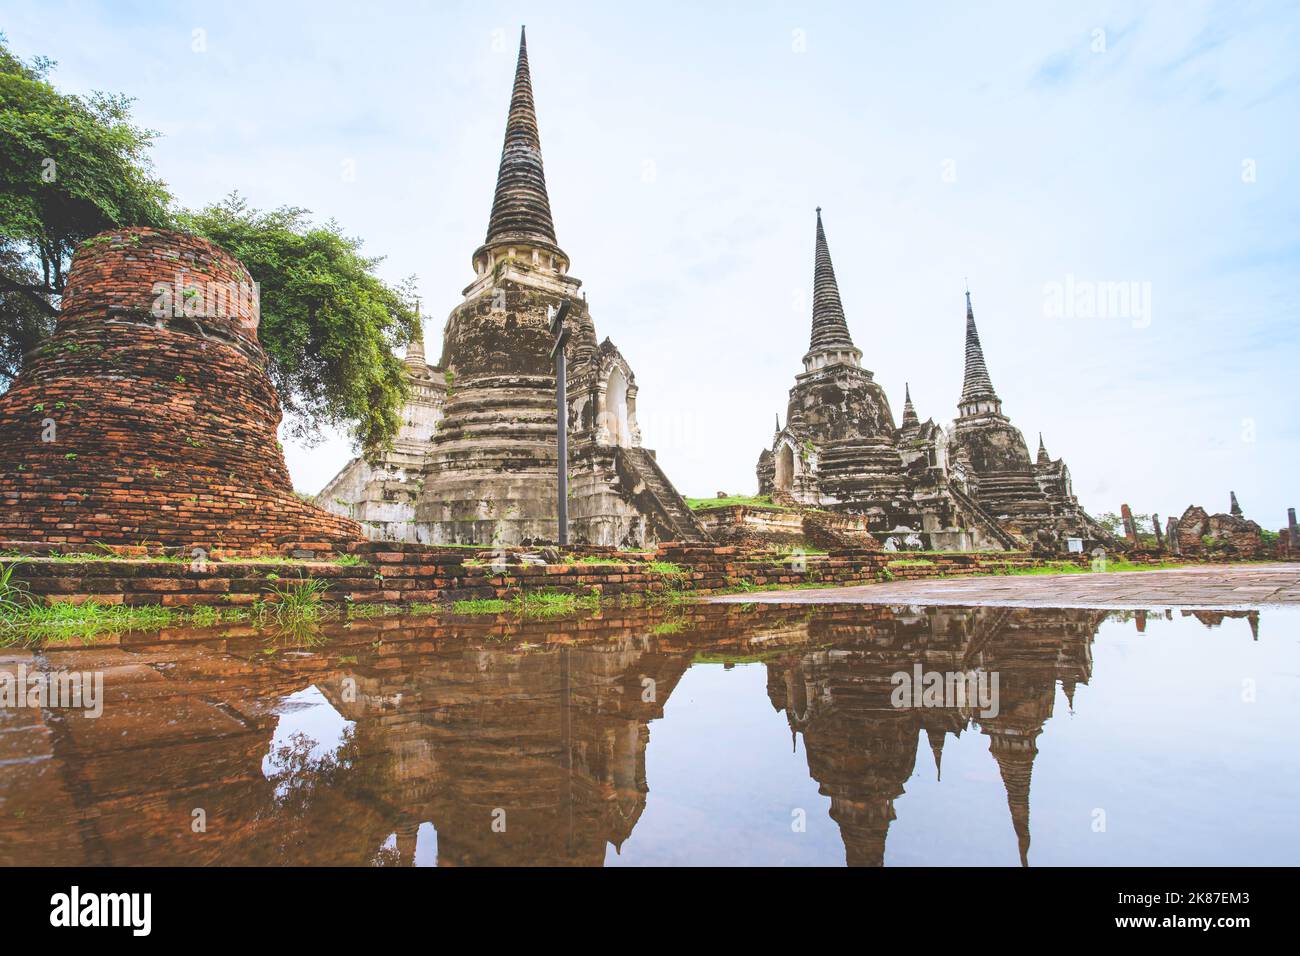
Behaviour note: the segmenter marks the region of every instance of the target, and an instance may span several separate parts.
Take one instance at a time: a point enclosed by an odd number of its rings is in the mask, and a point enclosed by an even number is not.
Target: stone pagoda
[[[871,371],[861,367],[862,351],[855,346],[848,328],[819,207],[816,221],[812,329],[810,346],[789,395],[786,425],[778,425],[771,449],[762,451],[757,468],[760,494],[771,495],[776,503],[862,515],[871,533],[884,541],[886,548],[927,546],[946,549],[1007,548],[1015,545],[975,503],[950,486],[946,461],[946,435],[933,421],[920,422],[908,391],[901,425],[896,426],[887,397]]]
[[[967,292],[966,365],[959,419],[947,430],[931,420],[920,421],[908,386],[901,421],[896,427],[883,389],[861,365],[862,353],[850,337],[819,208],[815,241],[814,294],[811,345],[790,394],[785,427],[778,422],[771,449],[761,453],[757,469],[760,494],[772,495],[775,503],[863,515],[871,532],[889,547],[965,550],[1033,547],[1064,551],[1068,538],[1113,543],[1113,539],[1080,509],[1065,462],[1051,459],[1042,444],[1037,462],[1031,460],[1022,435],[1002,413],[1001,402],[991,384]]]
[[[557,242],[546,185],[525,37],[522,33],[495,194],[485,240],[472,254],[474,277],[448,319],[430,401],[439,409],[416,417],[433,429],[426,441],[422,428],[412,435],[411,455],[423,459],[419,479],[397,493],[402,512],[367,528],[371,535],[442,544],[517,545],[557,541],[557,486],[556,393],[550,317],[563,301],[569,303],[567,361],[570,533],[572,542],[627,547],[705,538],[703,530],[642,441],[636,415],[637,385],[630,365],[609,339],[599,341],[579,280],[569,275],[570,259]],[[363,517],[374,487],[359,496],[356,484],[341,474],[320,497],[321,504]],[[414,469],[402,462],[409,481]]]
[[[951,429],[950,446],[956,480],[969,495],[1008,532],[1030,544],[1062,550],[1066,538],[1116,542],[1083,510],[1073,492],[1069,469],[1061,459],[1051,459],[1040,436],[1037,460],[1032,460],[1023,435],[1002,411],[1002,403],[992,384],[975,321],[969,289],[966,293],[965,372],[958,416]]]
[[[919,520],[908,493],[895,434],[897,430],[887,397],[871,371],[861,367],[862,351],[855,346],[848,329],[819,208],[816,223],[813,310],[810,348],[802,359],[804,369],[789,392],[786,426],[778,429],[771,451],[760,463],[760,481],[766,491],[787,502],[814,506],[834,504],[873,515],[879,528]]]

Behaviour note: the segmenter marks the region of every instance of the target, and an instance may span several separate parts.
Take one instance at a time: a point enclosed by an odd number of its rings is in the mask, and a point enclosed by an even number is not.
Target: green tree
[[[51,330],[71,253],[82,240],[115,225],[166,225],[170,196],[164,184],[154,177],[147,152],[156,134],[131,124],[129,98],[98,93],[85,97],[60,93],[45,79],[54,63],[40,56],[28,64],[13,56],[0,33],[0,383],[7,382],[15,372],[22,353]]]
[[[51,332],[72,253],[81,241],[112,227],[157,226],[186,229],[209,238],[242,260],[261,287],[262,324],[259,335],[293,435],[311,440],[324,425],[347,428],[368,455],[389,444],[398,429],[406,385],[393,348],[406,343],[417,327],[408,280],[394,289],[373,273],[380,260],[361,255],[361,240],[344,235],[337,224],[312,225],[305,210],[287,207],[266,213],[248,207],[237,195],[195,212],[177,212],[167,186],[153,174],[148,152],[157,134],[132,124],[130,98],[99,93],[84,97],[59,92],[46,78],[54,63],[40,56],[27,63],[12,54],[0,33],[0,390],[16,375],[24,354]]]
[[[264,212],[252,208],[234,193],[224,201],[178,217],[181,226],[222,246],[242,261],[260,287],[261,317],[260,338],[269,358],[270,371],[295,436],[310,440],[323,426],[348,427],[367,455],[386,445],[400,426],[400,411],[408,392],[401,360],[395,356],[394,347],[408,342],[417,329],[410,279],[395,289],[373,275],[379,259],[362,256],[360,240],[344,235],[337,224],[311,225],[306,210],[290,207]]]

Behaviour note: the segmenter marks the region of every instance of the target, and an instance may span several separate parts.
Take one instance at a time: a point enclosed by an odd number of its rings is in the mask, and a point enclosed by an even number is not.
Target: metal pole
[[[569,308],[569,302],[564,300],[552,318],[551,330],[555,338],[553,353],[555,363],[557,422],[557,508],[558,542],[562,547],[568,544],[567,465],[567,368],[565,350],[569,334],[564,324]]]
[[[567,434],[566,357],[562,347],[557,351],[556,366],[557,439],[558,451],[557,476],[557,496],[558,540],[561,547],[568,544],[567,468]]]

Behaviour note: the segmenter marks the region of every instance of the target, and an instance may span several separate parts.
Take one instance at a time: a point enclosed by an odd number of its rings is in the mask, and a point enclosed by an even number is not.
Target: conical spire
[[[998,735],[992,735],[990,742],[990,750],[996,760],[1004,785],[1013,826],[1017,839],[1019,857],[1022,866],[1028,866],[1028,852],[1030,847],[1029,810],[1030,785],[1034,759],[1038,750],[1032,741],[1008,740]]]
[[[975,413],[974,403],[982,402],[1000,405],[1000,401],[993,388],[987,369],[973,314],[973,310],[969,289],[966,293],[967,306],[965,352],[965,376],[960,405],[964,414]]]
[[[1042,465],[1050,465],[1051,461],[1050,456],[1047,451],[1044,443],[1041,431],[1039,437],[1040,440],[1037,455],[1037,464]]]
[[[936,770],[936,780],[941,782],[941,764],[942,754],[945,737],[944,731],[931,728],[927,728],[926,733],[931,748]]]
[[[514,241],[522,243],[556,247],[556,239],[546,187],[524,32],[522,27],[517,66],[494,199],[485,245]]]
[[[835,275],[821,218],[821,208],[817,207],[814,288],[811,351],[834,349],[855,349],[845,319]]]
[[[408,343],[405,356],[405,365],[409,368],[422,370],[428,366],[424,348],[422,324]]]
[[[1230,514],[1240,517],[1244,514],[1240,506],[1234,491],[1230,491]]]
[[[408,369],[415,371],[423,371],[427,369],[427,361],[424,349],[423,322],[420,316],[420,305],[417,298],[416,303],[416,315],[417,325],[416,330],[407,346],[404,362]]]
[[[905,402],[901,424],[901,429],[919,428],[919,419],[913,405],[910,393],[910,384],[905,383]]]

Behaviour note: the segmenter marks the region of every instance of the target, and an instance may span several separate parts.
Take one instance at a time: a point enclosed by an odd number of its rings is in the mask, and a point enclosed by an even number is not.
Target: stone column
[[[1181,546],[1179,536],[1179,528],[1177,519],[1170,517],[1167,522],[1166,531],[1166,539],[1169,549],[1173,554],[1177,555],[1181,554]]]
[[[1161,526],[1158,514],[1153,513],[1152,519],[1157,548],[1162,551],[1165,549]]]
[[[1121,505],[1121,515],[1123,523],[1124,535],[1130,544],[1134,545],[1138,544],[1137,531],[1132,512],[1128,504]]]
[[[641,432],[636,417],[636,410],[637,386],[629,384],[626,397],[628,422],[628,444],[633,447],[640,447],[642,440]]]
[[[1300,548],[1300,529],[1297,525],[1296,509],[1293,507],[1288,509],[1288,525],[1290,549],[1294,552]]]
[[[595,392],[594,407],[594,439],[596,444],[601,445],[611,444],[612,436],[608,424],[607,400],[608,378],[598,382]]]

